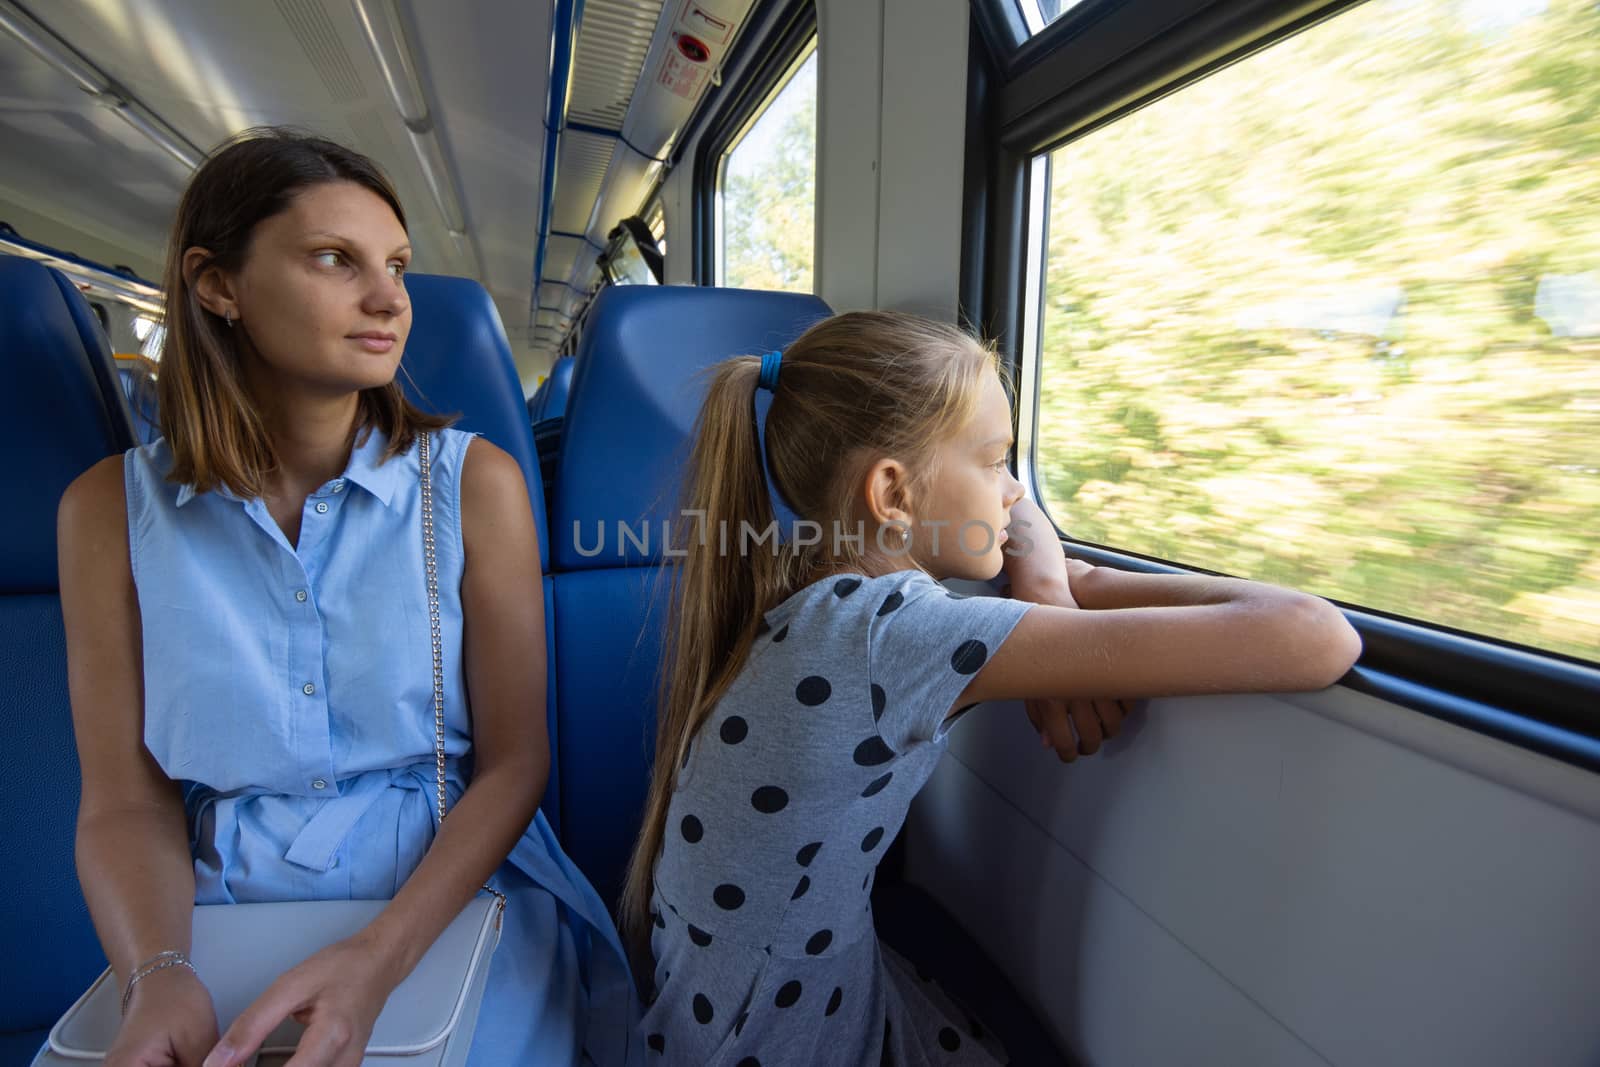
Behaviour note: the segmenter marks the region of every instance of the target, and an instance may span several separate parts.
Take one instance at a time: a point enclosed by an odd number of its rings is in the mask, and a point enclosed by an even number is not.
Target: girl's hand
[[[104,1061],[106,1067],[198,1067],[217,1039],[217,1022],[211,998],[203,983],[191,972],[181,967],[173,967],[149,975],[136,986],[129,1005],[129,1010]]]
[[[1090,756],[1097,752],[1104,741],[1117,736],[1123,719],[1128,713],[1127,703],[1119,700],[1057,700],[1031,699],[1024,702],[1027,715],[1041,739],[1042,747],[1053,748],[1062,762],[1071,764],[1079,755]]]
[[[291,1016],[306,1027],[296,1051],[284,1067],[360,1067],[376,1019],[399,979],[369,935],[360,934],[324,949],[280,977],[233,1023],[204,1060],[202,1067],[235,1067],[248,1061],[277,1026]]]

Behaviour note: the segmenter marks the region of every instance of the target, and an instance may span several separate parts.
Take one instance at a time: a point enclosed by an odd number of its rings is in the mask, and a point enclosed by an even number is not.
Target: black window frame
[[[763,20],[742,35],[724,69],[740,71],[736,82],[726,82],[707,95],[691,126],[704,132],[694,139],[691,206],[692,276],[696,285],[714,286],[716,277],[716,195],[722,160],[751,120],[768,102],[803,55],[817,43],[817,13],[814,0],[781,0],[758,7],[751,17]]]
[[[961,293],[964,317],[999,343],[1003,366],[1022,397],[1021,347],[1025,327],[1030,185],[1035,158],[1362,2],[1352,0],[1088,0],[1031,38],[1019,41],[1013,0],[974,0],[969,75]],[[1340,602],[1365,644],[1360,660],[1341,685],[1588,770],[1600,773],[1600,666],[1563,655]],[[1144,572],[1215,573],[1126,551],[1072,540],[1061,535],[1067,554],[1098,564]],[[1017,416],[1039,419],[1035,388],[1035,410]],[[1044,499],[1036,482],[1030,486],[1035,499]]]

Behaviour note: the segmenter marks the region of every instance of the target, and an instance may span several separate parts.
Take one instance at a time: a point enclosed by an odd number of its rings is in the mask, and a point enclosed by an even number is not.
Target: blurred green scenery
[[[815,176],[817,105],[816,52],[811,53],[727,156],[722,183],[722,285],[743,288],[812,292],[815,215]]]
[[[1299,588],[1348,603],[1590,660],[1600,659],[1600,5],[1593,0],[1372,0],[1070,143],[1052,154],[1037,469],[1051,517],[1075,539]]]

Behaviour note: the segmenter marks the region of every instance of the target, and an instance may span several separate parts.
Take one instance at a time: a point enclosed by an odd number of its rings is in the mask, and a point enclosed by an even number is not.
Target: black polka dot
[[[904,601],[904,595],[899,591],[895,591],[887,597],[877,612],[878,617],[886,616],[901,606]]]
[[[963,642],[951,656],[951,666],[960,675],[971,675],[980,669],[987,660],[988,650],[984,643],[975,639]]]
[[[774,1004],[780,1008],[788,1008],[795,1004],[800,998],[802,991],[802,984],[797,980],[791,980],[783,985],[776,994]]]
[[[704,832],[703,827],[699,819],[692,815],[687,815],[682,819],[680,827],[683,838],[690,844],[698,843],[703,837]]]
[[[720,884],[713,890],[713,899],[719,907],[730,911],[739,909],[745,901],[745,892],[737,886],[732,884]]]
[[[742,717],[735,715],[725,720],[722,724],[719,733],[723,742],[730,745],[736,745],[745,740],[748,734],[748,724]]]
[[[759,812],[766,814],[774,814],[782,810],[788,805],[789,797],[783,789],[775,786],[764,786],[755,790],[751,798],[752,806]]]
[[[873,683],[871,687],[871,697],[874,721],[879,721],[886,707],[886,693],[880,685]]]
[[[802,847],[796,854],[796,860],[799,865],[803,867],[808,867],[814,859],[822,846],[822,842],[812,842]]]
[[[787,636],[789,629],[789,625],[785,624],[773,635],[772,639],[773,643],[781,643]]]
[[[792,895],[791,900],[797,900],[804,896],[809,889],[811,883],[808,876],[802,876],[797,885]]]
[[[939,1044],[947,1051],[954,1052],[960,1048],[961,1042],[960,1036],[953,1028],[946,1026],[941,1029],[938,1036]]]
[[[659,1053],[663,1053],[665,1044],[664,1035],[660,1033],[652,1033],[647,1039],[647,1045],[653,1051]]]
[[[876,779],[865,788],[861,794],[863,798],[870,797],[875,795],[883,790],[889,783],[893,777],[893,773],[889,772]]]
[[[697,993],[693,998],[692,1007],[695,1019],[702,1025],[708,1024],[712,1021],[714,1014],[712,1004],[704,994]]]
[[[737,1063],[736,1067],[761,1067],[760,1061],[755,1056],[747,1056]]]
[[[806,943],[805,950],[808,955],[819,955],[828,949],[833,937],[831,930],[824,929],[814,934]]]
[[[884,835],[884,827],[876,827],[867,834],[863,839],[861,843],[861,849],[864,853],[872,851],[880,842]]]
[[[880,765],[893,759],[894,753],[880,737],[874,735],[861,742],[856,748],[853,755],[854,762],[858,765],[868,767]]]
[[[652,912],[651,915],[654,925],[658,928],[665,929],[666,927],[665,921],[659,912]]]
[[[711,944],[713,939],[711,934],[689,923],[688,928],[688,933],[691,940],[697,947],[707,947]]]
[[[824,677],[812,675],[802,680],[796,688],[796,697],[802,704],[812,707],[820,705],[828,700],[831,694],[831,685]]]
[[[744,1026],[748,1019],[748,1012],[743,1012],[739,1017],[735,1025],[734,1032],[736,1036],[740,1035]]]
[[[842,599],[847,597],[860,587],[861,581],[855,578],[844,578],[836,582],[833,588],[835,595]]]
[[[825,1016],[831,1016],[837,1011],[842,1002],[842,988],[836,987],[829,999],[825,1011]]]

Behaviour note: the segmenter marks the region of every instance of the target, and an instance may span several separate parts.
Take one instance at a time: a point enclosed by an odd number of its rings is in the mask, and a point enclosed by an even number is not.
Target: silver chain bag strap
[[[362,1063],[374,1067],[464,1067],[487,980],[491,957],[499,939],[506,897],[486,885],[436,940],[415,968],[392,992],[374,1026]],[[211,993],[222,1031],[282,974],[326,946],[359,933],[387,906],[388,901],[333,900],[195,906],[190,960]],[[108,968],[56,1024],[34,1067],[54,1067],[103,1061],[121,1025],[120,994],[115,975]],[[417,442],[420,472],[422,532],[432,655],[436,810],[441,830],[447,811],[443,648],[434,523],[430,436],[423,432]],[[281,1064],[292,1056],[304,1028],[290,1019],[267,1037],[254,1064],[259,1067]]]

